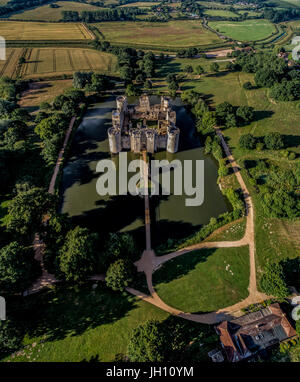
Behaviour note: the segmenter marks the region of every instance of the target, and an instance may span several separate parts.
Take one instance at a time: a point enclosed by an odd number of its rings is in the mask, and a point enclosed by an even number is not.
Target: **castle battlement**
[[[160,104],[151,105],[149,95],[143,94],[139,99],[139,105],[127,105],[127,96],[118,96],[116,99],[117,109],[112,111],[112,126],[108,131],[109,144],[111,153],[115,154],[127,148],[136,153],[143,151],[153,153],[159,149],[164,149],[172,153],[178,152],[180,129],[176,127],[176,113],[170,105],[170,101],[169,97],[162,96]]]

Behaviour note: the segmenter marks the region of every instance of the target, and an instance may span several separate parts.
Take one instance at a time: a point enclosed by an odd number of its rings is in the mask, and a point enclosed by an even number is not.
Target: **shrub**
[[[239,142],[240,147],[247,149],[251,149],[250,150],[255,148],[256,141],[252,134],[248,133],[249,134],[245,134],[240,137]]]

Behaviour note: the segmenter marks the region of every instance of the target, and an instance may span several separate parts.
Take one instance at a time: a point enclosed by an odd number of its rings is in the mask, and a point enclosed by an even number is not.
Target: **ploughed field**
[[[3,76],[15,77],[19,75],[23,77],[35,77],[48,76],[72,73],[77,70],[97,71],[103,73],[111,74],[116,73],[116,68],[117,62],[116,57],[110,54],[89,49],[55,48],[7,48],[7,61],[0,61],[0,75]],[[18,61],[21,56],[26,60],[25,64],[18,65]]]
[[[92,34],[87,30],[83,24],[79,23],[56,23],[34,22],[8,21],[0,21],[0,36],[2,36],[7,40],[85,40],[92,39]]]
[[[183,48],[200,45],[208,45],[222,42],[222,40],[214,33],[204,28],[199,20],[175,20],[177,21],[161,22],[133,22],[129,21],[119,22],[106,22],[93,24],[99,31],[103,39],[115,44],[139,44],[144,46],[171,47]]]
[[[239,22],[237,21],[213,21],[209,22],[209,26],[215,30],[223,34],[228,37],[241,41],[252,41],[264,39],[268,37],[273,33],[276,32],[275,26],[267,20],[261,19],[253,19]]]

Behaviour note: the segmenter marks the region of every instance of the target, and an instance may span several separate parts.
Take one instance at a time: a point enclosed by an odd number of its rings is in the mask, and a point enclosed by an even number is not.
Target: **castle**
[[[178,151],[180,129],[176,127],[176,112],[171,108],[169,98],[164,96],[161,97],[161,104],[156,104],[151,106],[149,96],[145,94],[139,97],[139,105],[127,105],[127,96],[118,96],[116,99],[117,109],[112,112],[112,127],[108,129],[108,133],[110,152],[116,154],[123,150],[130,150],[135,153],[139,153],[146,150],[149,153],[153,153],[160,149],[166,150],[172,154]]]

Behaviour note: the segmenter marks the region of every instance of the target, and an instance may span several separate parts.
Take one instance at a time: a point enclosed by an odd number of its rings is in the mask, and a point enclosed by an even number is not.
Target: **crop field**
[[[6,60],[4,61],[0,60],[0,76],[3,77],[1,76],[15,77],[17,73],[18,65],[18,61],[21,56],[25,53],[25,49],[19,48],[7,48],[6,51]]]
[[[59,1],[55,3],[60,7],[56,8],[51,8],[49,4],[48,4],[31,9],[23,11],[16,12],[10,16],[10,19],[14,19],[16,20],[20,19],[24,20],[41,21],[43,20],[48,21],[59,21],[61,18],[61,11],[76,11],[80,12],[85,11],[90,11],[104,9],[88,4],[69,1]]]
[[[262,39],[266,38],[276,31],[275,26],[268,21],[261,19],[255,20],[246,20],[241,22],[229,21],[213,21],[209,22],[209,26],[219,32],[231,38],[241,41],[253,41]]]
[[[205,15],[212,16],[230,17],[239,17],[236,14],[230,11],[226,10],[220,10],[208,9],[204,11]]]
[[[132,7],[145,8],[149,8],[153,6],[159,4],[156,2],[134,2],[136,3],[131,3],[120,6],[121,8],[124,7]]]
[[[144,46],[182,47],[212,44],[221,42],[222,40],[215,34],[203,28],[199,20],[182,20],[184,21],[156,22],[107,22],[94,24],[101,32],[105,39],[113,43],[130,44],[140,44]]]
[[[51,76],[63,74],[70,74],[77,70],[92,70],[97,72],[114,74],[116,71],[116,57],[110,54],[96,51],[89,49],[53,48],[7,48],[7,61],[0,61],[0,75],[5,76],[14,77],[18,74],[23,77],[30,78],[46,76]],[[18,60],[21,56],[25,56],[26,62],[20,67],[18,64]]]
[[[8,21],[0,21],[0,35],[4,37],[7,40],[86,40],[92,38],[91,34],[87,31],[83,25],[79,23],[58,23],[30,22]]]
[[[191,313],[213,311],[233,304],[247,297],[248,293],[247,289],[249,281],[249,248],[247,247],[234,248],[204,249],[185,254],[167,262],[158,270],[154,273],[153,278],[155,285],[155,289],[164,302],[182,311]]]

